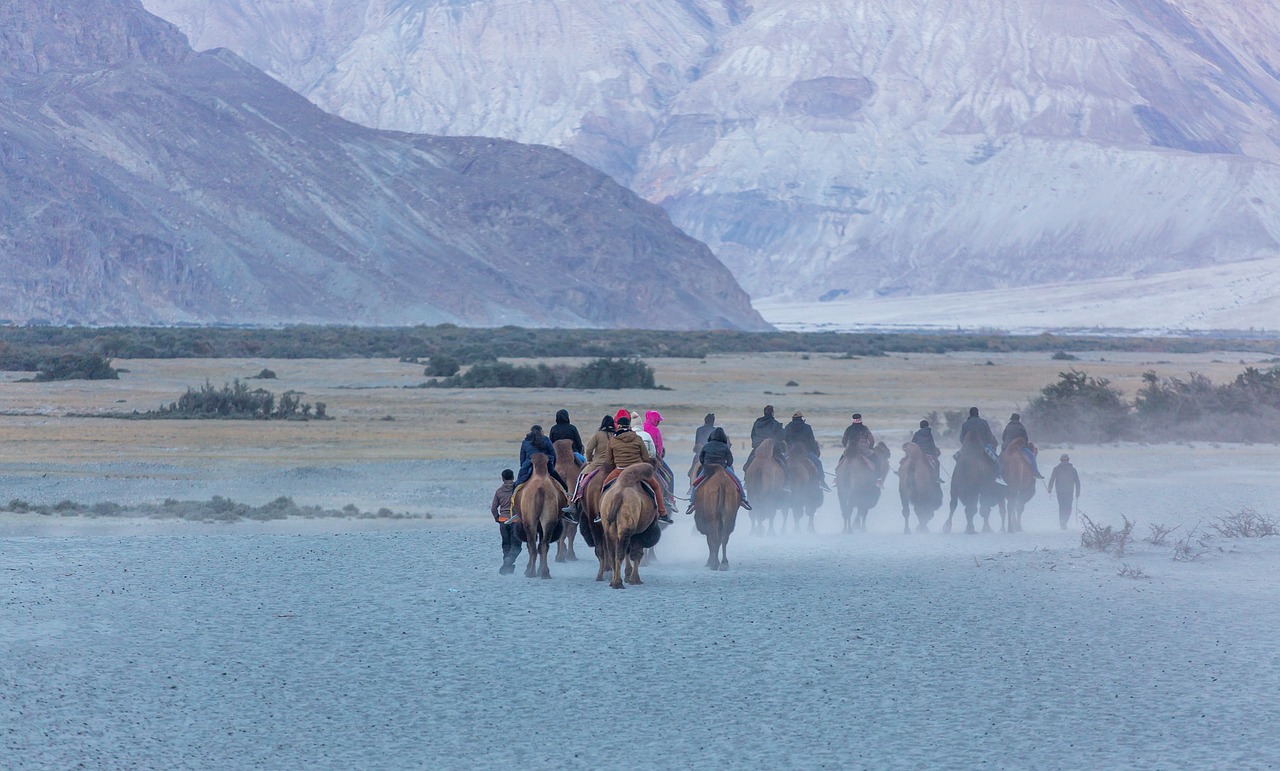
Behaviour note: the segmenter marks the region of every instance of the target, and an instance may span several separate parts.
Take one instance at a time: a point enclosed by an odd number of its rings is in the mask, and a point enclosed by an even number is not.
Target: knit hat
[[[862,415],[859,413],[854,413],[852,416],[852,422],[856,424],[862,423]]]
[[[1062,462],[1069,462],[1070,459],[1068,454],[1063,454],[1060,458],[1061,463]]]
[[[1020,421],[1020,415],[1017,413],[1013,413],[1010,417],[1010,421]]]
[[[631,418],[627,415],[622,415],[621,417],[617,418],[616,423],[618,429],[630,428],[631,424]]]
[[[801,419],[804,417],[802,413],[798,411],[794,413],[793,412],[792,419]]]

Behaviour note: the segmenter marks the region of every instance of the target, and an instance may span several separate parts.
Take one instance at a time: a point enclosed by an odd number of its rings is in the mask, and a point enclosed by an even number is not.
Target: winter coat
[[[1019,421],[1011,421],[1005,427],[1002,433],[1001,441],[1002,447],[1007,447],[1010,442],[1017,438],[1021,438],[1025,442],[1029,443],[1028,433],[1024,425]]]
[[[514,490],[514,481],[509,481],[502,484],[495,492],[491,504],[491,514],[496,522],[505,523],[510,517],[512,512],[511,509],[512,495]]]
[[[937,447],[930,427],[922,427],[914,433],[911,441],[919,447],[924,454],[936,457],[941,456],[941,451]]]
[[[1057,496],[1061,499],[1070,500],[1079,495],[1081,488],[1078,472],[1070,462],[1062,462],[1052,470],[1048,483],[1048,491],[1053,492],[1056,483],[1057,489]]]
[[[772,438],[780,445],[785,441],[783,425],[770,415],[763,415],[756,419],[751,430],[751,445],[753,450],[766,439]]]
[[[633,431],[627,429],[619,432],[611,438],[606,451],[605,465],[620,469],[622,469],[640,462],[648,462],[652,459],[642,438]]]
[[[698,427],[695,434],[695,444],[694,450],[697,454],[706,443],[710,434],[715,428],[714,423],[710,424],[705,423]]]
[[[602,463],[609,441],[613,437],[613,432],[601,429],[595,432],[587,441],[583,454],[587,462],[590,463],[594,460],[598,460]]]
[[[643,427],[644,432],[648,434],[652,439],[657,458],[662,458],[665,454],[663,443],[662,435],[658,425],[663,417],[656,411],[650,410],[645,412]]]
[[[541,436],[535,442],[530,434],[522,441],[520,453],[520,463],[522,467],[527,463],[531,462],[531,457],[535,454],[541,453],[549,456],[548,466],[553,469],[555,464],[555,451],[550,441],[545,435]]]
[[[733,465],[733,456],[728,444],[718,441],[708,441],[704,445],[699,455],[699,462],[704,466],[711,464],[729,467]]]
[[[984,419],[978,416],[971,416],[965,420],[961,427],[959,434],[959,443],[963,445],[969,433],[975,432],[981,437],[983,446],[993,446],[997,444],[993,433],[988,422]]]
[[[859,442],[865,442],[867,447],[874,447],[875,441],[874,436],[870,429],[864,424],[860,423],[853,423],[846,428],[842,437],[842,446],[847,447],[855,445]]]
[[[784,430],[784,436],[787,443],[793,447],[803,448],[807,451],[819,456],[821,452],[820,446],[816,440],[812,428],[802,419],[793,418],[786,426]]]
[[[561,409],[557,412],[555,425],[550,429],[549,437],[552,444],[563,439],[571,439],[573,452],[584,455],[584,446],[577,428],[570,423],[568,410]]]

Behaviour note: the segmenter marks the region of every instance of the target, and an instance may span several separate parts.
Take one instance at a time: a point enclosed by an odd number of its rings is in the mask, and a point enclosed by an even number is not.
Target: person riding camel
[[[605,486],[615,480],[625,468],[638,463],[653,463],[653,458],[649,452],[645,443],[638,434],[631,430],[631,420],[629,415],[616,419],[617,429],[606,450],[605,465],[613,468],[605,480]],[[669,524],[673,522],[668,515],[661,490],[654,490],[659,520]]]
[[[784,427],[784,437],[789,447],[803,448],[817,471],[819,484],[822,489],[829,492],[831,488],[827,484],[825,480],[825,473],[820,456],[821,448],[815,437],[812,427],[806,423],[802,413],[798,411],[793,414],[791,421]]]
[[[655,470],[663,488],[663,495],[668,498],[668,508],[675,506],[674,491],[674,475],[665,459],[665,449],[662,435],[659,425],[663,419],[660,413],[655,410],[647,410],[645,414],[642,429],[639,433],[643,439],[646,434],[652,442],[651,453],[655,461]]]
[[[581,497],[590,478],[605,465],[606,450],[615,430],[615,418],[610,415],[604,415],[599,428],[586,442],[583,455],[585,463],[578,476],[577,483],[567,506],[563,508],[562,512],[567,520],[576,524],[579,520],[579,508]]]
[[[877,477],[876,486],[883,486],[884,480],[888,473],[887,463],[883,463],[876,459],[874,449],[876,442],[873,432],[864,424],[862,413],[852,413],[851,422],[842,435],[842,446],[846,448],[846,453],[842,456],[840,464],[849,456],[848,448],[852,448],[854,453],[863,457],[876,468]]]
[[[1022,450],[1023,455],[1031,466],[1035,478],[1040,479],[1044,478],[1038,469],[1036,454],[1032,451],[1027,430],[1022,422],[1018,413],[1012,413],[1008,424],[1004,428],[1001,439],[1001,453],[1005,450],[1010,442],[1018,438],[1022,439],[1024,443]]]
[[[518,492],[520,488],[531,476],[533,472],[532,459],[534,455],[543,454],[548,456],[548,473],[568,495],[567,484],[554,468],[555,458],[555,451],[551,441],[543,434],[541,425],[533,425],[521,443],[520,456],[520,469],[516,478],[512,496],[514,517],[519,518],[520,513],[514,501],[518,500]]]
[[[571,423],[569,414],[566,409],[560,409],[555,416],[555,424],[550,431],[549,438],[553,445],[559,440],[568,439],[572,441],[572,449],[580,465],[585,463],[584,446],[577,428]]]
[[[704,423],[696,429],[693,456],[687,476],[692,478],[699,464],[699,457],[702,450],[710,435],[715,429],[715,413],[708,413],[704,418]],[[688,495],[692,495],[692,487],[690,487]]]
[[[763,410],[763,415],[755,420],[751,430],[751,444],[752,448],[747,460],[744,464],[744,475],[748,471],[755,457],[756,449],[766,439],[774,439],[774,457],[785,472],[786,468],[785,440],[784,429],[781,423],[774,418],[774,405],[766,405]]]
[[[721,466],[735,483],[739,491],[740,499],[740,508],[748,510],[752,508],[747,500],[744,486],[732,468],[733,458],[727,436],[722,428],[715,428],[710,434],[698,456],[697,461],[700,468],[699,473],[692,483],[692,490],[696,491],[697,487],[705,480],[705,474],[702,470],[709,464]],[[693,514],[694,504],[691,493],[691,500],[685,512],[687,514]]]
[[[919,447],[934,471],[937,481],[941,482],[940,467],[940,460],[941,450],[937,447],[928,419],[920,421],[919,428],[913,435],[911,441]]]
[[[996,449],[998,443],[988,422],[979,416],[979,409],[972,406],[969,410],[969,416],[961,426],[959,433],[959,442],[963,446],[967,437],[971,433],[976,433],[981,440],[985,453],[996,468],[997,478],[1000,478],[999,459]]]

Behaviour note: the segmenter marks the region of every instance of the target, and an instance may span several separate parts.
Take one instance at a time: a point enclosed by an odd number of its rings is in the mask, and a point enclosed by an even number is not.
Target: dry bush
[[[1161,546],[1165,544],[1166,538],[1181,526],[1169,526],[1161,524],[1152,524],[1148,526],[1150,532],[1143,540],[1147,543],[1156,546]]]
[[[1150,577],[1138,566],[1130,566],[1127,564],[1122,564],[1118,576],[1135,579],[1145,579]]]
[[[1136,523],[1130,521],[1122,515],[1124,526],[1118,530],[1110,525],[1102,526],[1094,522],[1086,515],[1081,512],[1080,516],[1084,529],[1081,536],[1082,546],[1100,551],[1113,553],[1118,557],[1123,556],[1127,546],[1132,540],[1132,532]]]
[[[1280,522],[1271,517],[1263,515],[1250,508],[1243,508],[1238,511],[1216,519],[1209,527],[1218,535],[1227,538],[1258,538],[1280,534]]]
[[[1173,561],[1193,561],[1209,550],[1207,546],[1212,537],[1206,534],[1196,535],[1201,523],[1197,523],[1197,525],[1191,528],[1183,538],[1174,543]]]

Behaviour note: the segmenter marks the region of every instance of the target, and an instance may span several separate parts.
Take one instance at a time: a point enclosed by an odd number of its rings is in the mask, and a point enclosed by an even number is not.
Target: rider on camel
[[[549,456],[548,469],[550,476],[558,482],[567,492],[567,486],[563,479],[554,469],[555,451],[551,442],[543,433],[541,425],[534,425],[522,441],[520,452],[520,469],[515,481],[517,488],[529,479],[532,473],[532,456],[540,453]]]
[[[846,447],[846,452],[841,459],[840,464],[850,455],[848,451],[851,447],[855,454],[862,456],[875,467],[877,475],[876,486],[883,486],[884,480],[888,473],[888,464],[878,460],[874,452],[876,441],[872,431],[864,424],[862,415],[854,412],[851,417],[851,424],[846,428],[842,437],[842,446]]]
[[[998,479],[1000,474],[999,467],[999,458],[995,448],[998,444],[988,422],[979,416],[979,409],[972,406],[969,410],[969,416],[961,426],[959,434],[959,441],[962,447],[968,435],[974,432],[981,440],[984,451],[995,467]]]
[[[555,424],[550,431],[549,437],[552,444],[563,439],[570,439],[572,443],[572,450],[580,464],[585,463],[584,453],[585,449],[577,428],[571,423],[569,414],[566,409],[561,409],[555,415]]]
[[[744,486],[732,468],[733,456],[729,445],[727,436],[722,428],[714,428],[699,454],[697,462],[701,468],[698,476],[693,481],[692,488],[695,492],[706,476],[701,472],[708,464],[721,466],[735,483],[740,493],[740,507],[751,511],[751,507],[747,500]],[[685,514],[692,514],[694,507],[693,496],[691,492],[691,500]]]
[[[1035,454],[1032,450],[1027,431],[1018,413],[1013,413],[1010,418],[1010,422],[1004,428],[1001,439],[1001,449],[1002,453],[1014,439],[1021,438],[1025,444],[1021,452],[1032,468],[1035,478],[1044,479],[1043,475],[1039,472]]]
[[[755,420],[751,430],[751,444],[752,448],[747,460],[744,464],[744,475],[748,471],[755,457],[756,450],[761,443],[767,439],[774,439],[774,457],[785,472],[786,468],[785,439],[784,429],[781,423],[774,418],[774,405],[765,405],[763,415]]]
[[[561,510],[567,521],[575,523],[579,522],[579,504],[583,491],[592,475],[605,465],[606,450],[615,430],[615,418],[610,415],[604,415],[599,428],[587,441],[584,448],[585,464],[579,474],[576,487],[571,496],[568,505]]]
[[[940,459],[941,451],[937,446],[928,420],[920,420],[919,428],[913,435],[911,441],[919,447],[931,465],[937,478],[941,482],[940,471]]]
[[[819,485],[823,490],[831,491],[825,480],[825,473],[820,456],[821,448],[814,435],[812,427],[806,423],[801,412],[797,411],[793,415],[791,421],[784,427],[784,436],[788,446],[802,448],[817,470]]]
[[[606,485],[616,479],[625,468],[640,462],[652,463],[653,459],[641,437],[631,430],[631,420],[629,415],[616,419],[617,429],[606,450],[605,465],[613,468],[605,481]],[[669,524],[673,522],[667,513],[661,490],[654,490],[659,520]]]

